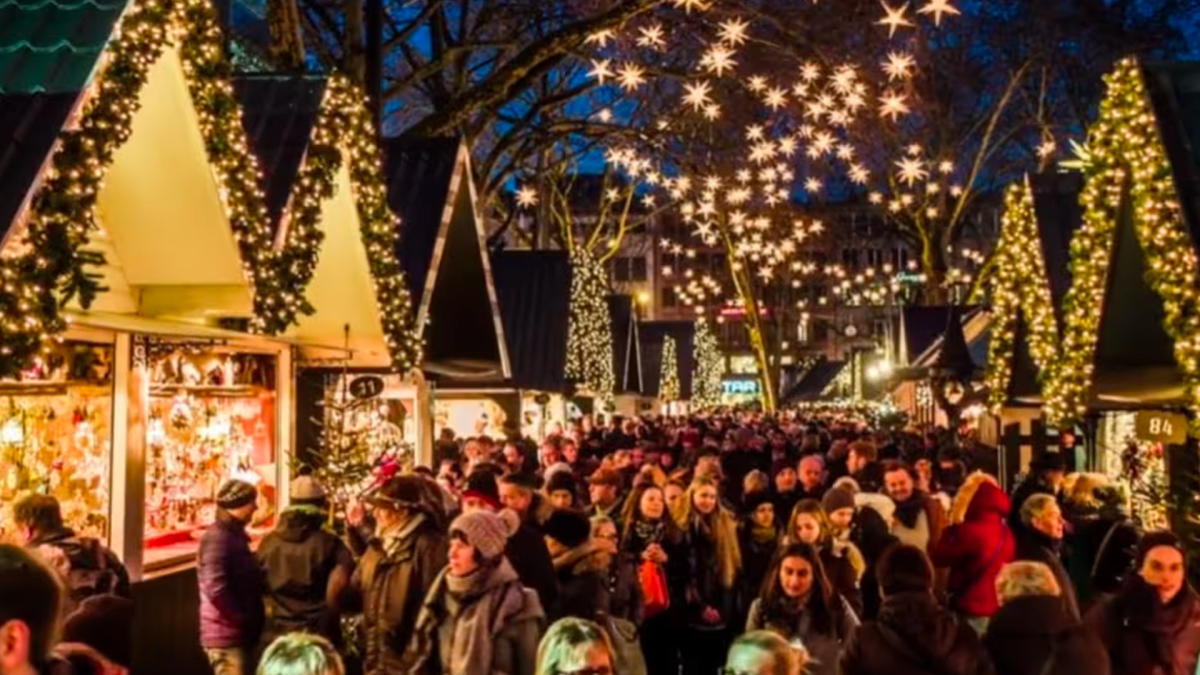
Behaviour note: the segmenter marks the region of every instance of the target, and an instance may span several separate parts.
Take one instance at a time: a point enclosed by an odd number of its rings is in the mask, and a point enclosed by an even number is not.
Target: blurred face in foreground
[[[648,488],[642,494],[639,505],[640,511],[643,517],[649,520],[657,520],[663,517],[665,506],[663,494],[658,488]]]
[[[1160,601],[1165,604],[1173,600],[1183,587],[1185,572],[1183,557],[1179,550],[1170,546],[1156,546],[1147,553],[1140,574],[1147,584],[1157,589]]]
[[[781,563],[779,573],[780,586],[787,597],[794,599],[802,598],[812,590],[814,571],[810,563],[805,558],[798,556],[792,556],[784,559]]]
[[[913,494],[915,485],[912,478],[906,470],[902,469],[897,469],[885,473],[885,486],[890,497],[897,503],[907,501]]]

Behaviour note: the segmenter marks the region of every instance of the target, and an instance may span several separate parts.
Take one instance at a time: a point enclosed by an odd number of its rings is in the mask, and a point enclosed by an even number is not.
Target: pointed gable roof
[[[644,374],[642,368],[641,344],[633,296],[628,294],[609,294],[607,298],[611,322],[613,341],[613,355],[616,393],[641,393],[644,388]]]
[[[512,367],[512,382],[516,387],[547,392],[567,393],[565,371],[571,277],[571,268],[565,251],[503,251],[492,255],[492,265]]]
[[[434,263],[437,241],[443,222],[451,217],[451,199],[458,191],[463,176],[455,174],[460,164],[461,141],[456,136],[423,139],[385,139],[384,156],[389,206],[402,218],[403,232],[397,243],[397,253],[415,300],[422,302]]]

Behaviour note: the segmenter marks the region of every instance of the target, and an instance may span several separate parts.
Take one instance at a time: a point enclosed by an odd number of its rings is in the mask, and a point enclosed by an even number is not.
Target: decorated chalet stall
[[[437,138],[413,140],[396,138],[384,141],[384,160],[388,202],[402,223],[395,249],[416,308],[416,324],[426,344],[420,367],[430,387],[434,433],[451,428],[459,438],[484,434],[500,439],[519,424],[521,409],[518,388],[512,383],[512,369],[473,182],[467,148],[458,138]]]
[[[260,166],[275,248],[297,277],[305,280],[304,307],[286,333],[309,344],[339,347],[299,349],[298,356],[296,431],[299,462],[352,474],[364,466],[394,460],[404,466],[431,454],[427,393],[421,373],[414,368],[422,353],[419,338],[412,329],[412,302],[393,249],[398,222],[385,201],[381,157],[373,126],[361,92],[343,77],[257,74],[235,77],[234,89],[244,105],[244,124]]]
[[[643,394],[649,401],[642,404],[644,413],[684,414],[688,412],[693,392],[695,323],[688,321],[664,321],[641,321],[639,327],[639,335],[645,376]]]
[[[292,449],[292,355],[297,339],[264,337],[287,329],[302,308],[305,278],[280,260],[231,86],[211,5],[200,0],[73,2],[15,0],[0,4],[0,307],[0,499],[9,504],[24,489],[49,493],[61,500],[67,525],[105,540],[131,570],[139,609],[133,672],[190,672],[205,662],[196,642],[195,556],[199,534],[214,520],[216,488],[229,477],[244,478],[260,487],[260,515],[250,529],[255,538],[268,528],[285,498],[285,462]]]
[[[520,429],[523,435],[540,441],[549,433],[566,429],[568,404],[573,387],[566,377],[566,358],[571,268],[565,251],[501,251],[492,255],[491,260],[512,367],[511,383],[518,390]]]
[[[909,419],[918,424],[948,424],[945,412],[940,409],[931,378],[931,367],[942,352],[941,346],[949,331],[957,329],[964,340],[975,342],[986,322],[979,322],[979,313],[976,308],[944,306],[909,306],[902,309],[899,316],[899,326],[892,351],[896,356],[896,363],[891,365],[891,373],[879,377],[889,380],[891,399],[896,408],[908,415]]]

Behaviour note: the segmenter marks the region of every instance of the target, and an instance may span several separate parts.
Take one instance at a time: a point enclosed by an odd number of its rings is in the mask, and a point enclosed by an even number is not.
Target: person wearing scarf
[[[940,538],[946,522],[945,510],[938,499],[916,488],[916,474],[908,465],[898,462],[888,462],[884,469],[884,483],[888,494],[896,505],[892,527],[892,533],[902,543],[920,548],[929,554]]]
[[[1158,531],[1145,534],[1137,547],[1136,574],[1131,574],[1118,594],[1092,607],[1083,623],[1098,635],[1108,650],[1113,675],[1192,675],[1197,670],[1197,656],[1200,651],[1200,597],[1187,582],[1187,557],[1178,538],[1170,532]]]
[[[680,639],[682,635],[683,607],[693,573],[687,535],[668,512],[663,489],[653,484],[640,486],[632,491],[626,503],[625,532],[621,542],[620,553],[626,563],[637,569],[646,564],[655,564],[665,577],[670,601],[669,606],[655,614],[647,616],[644,603],[640,632],[648,673],[678,673]]]
[[[745,503],[740,535],[740,547],[743,563],[743,570],[741,586],[743,597],[749,598],[756,596],[779,545],[779,528],[776,527],[775,502],[768,493],[753,496]]]
[[[535,669],[538,641],[545,615],[536,592],[523,586],[504,553],[507,538],[519,527],[519,517],[508,509],[497,514],[479,510],[462,514],[451,523],[448,563],[435,580],[420,609],[412,639],[403,658],[404,667],[391,672],[406,672],[411,674],[440,673],[451,675],[532,675]]]
[[[736,623],[733,616],[737,597],[736,580],[742,569],[736,521],[730,512],[721,507],[717,479],[707,476],[700,476],[694,480],[674,518],[690,535],[693,574],[687,596],[688,649],[684,653],[684,675],[714,674],[733,636],[729,630]]]

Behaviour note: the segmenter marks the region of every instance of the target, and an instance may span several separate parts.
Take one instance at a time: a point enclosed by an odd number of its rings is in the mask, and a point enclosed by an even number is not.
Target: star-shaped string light
[[[901,27],[913,27],[916,25],[905,17],[910,3],[906,2],[898,8],[893,8],[881,0],[881,4],[886,15],[875,23],[879,25],[887,26],[889,30],[889,38],[894,37],[896,30]]]
[[[932,14],[935,26],[940,26],[940,22],[945,14],[953,15],[951,16],[962,14],[959,10],[950,4],[950,0],[929,0],[927,4],[922,7],[918,10],[918,14]]]

